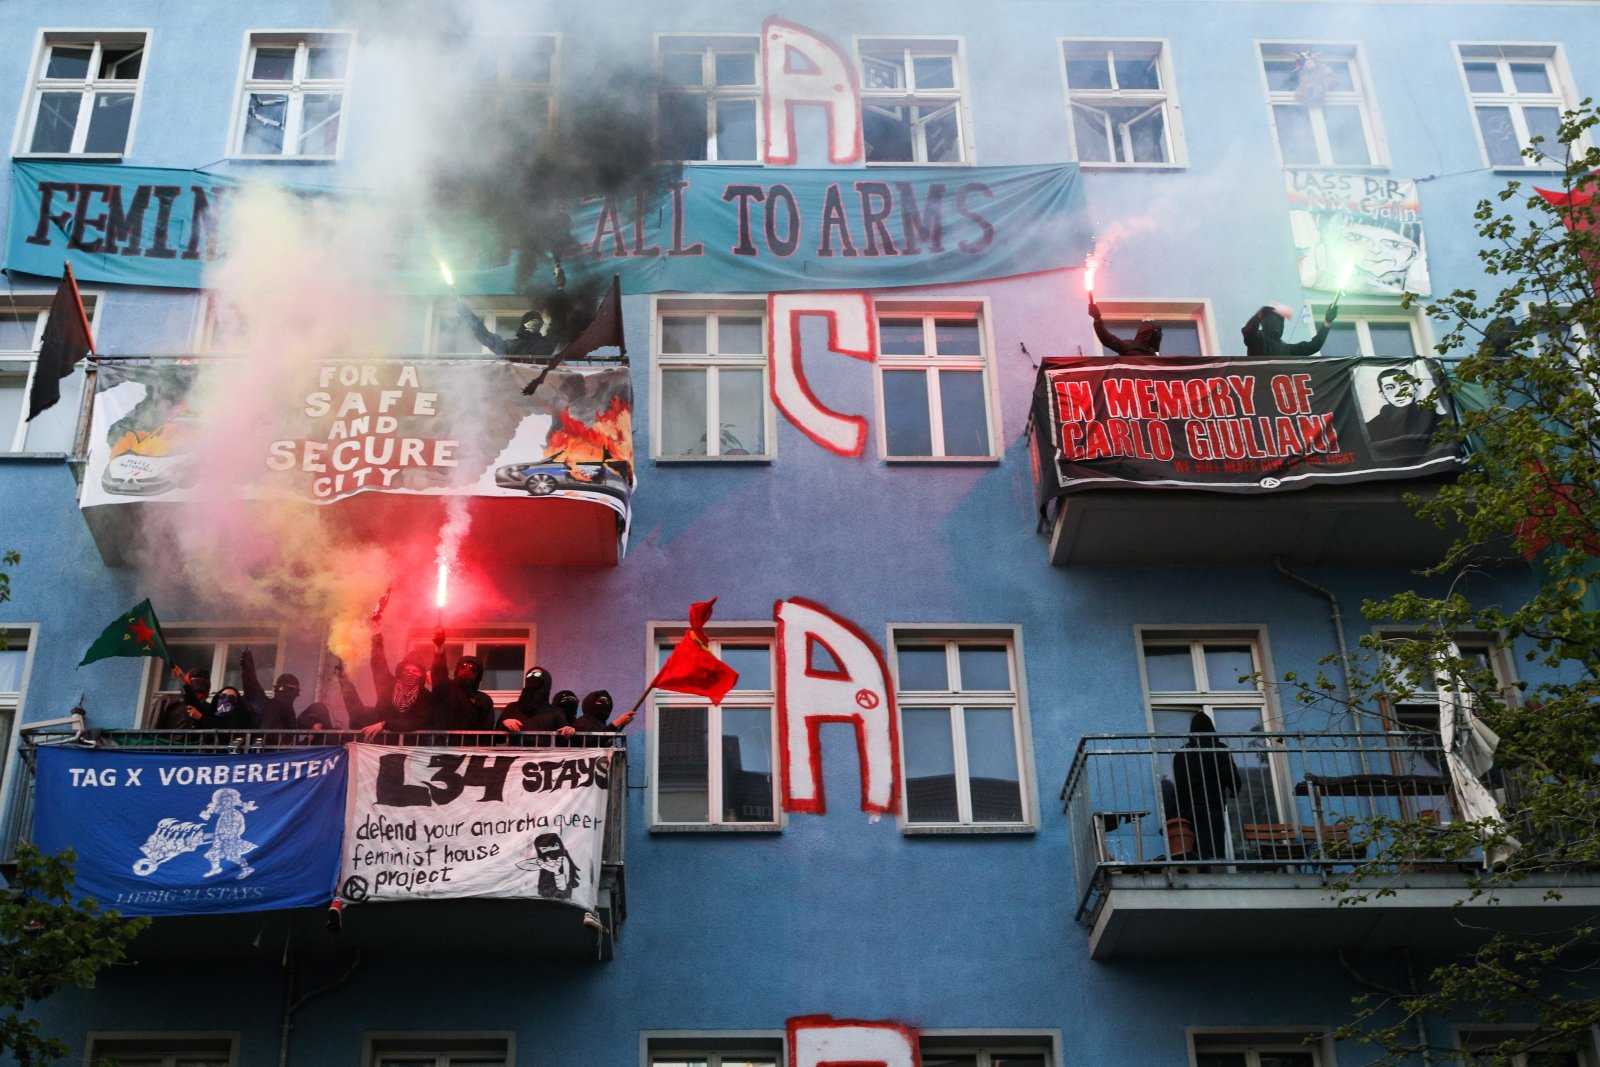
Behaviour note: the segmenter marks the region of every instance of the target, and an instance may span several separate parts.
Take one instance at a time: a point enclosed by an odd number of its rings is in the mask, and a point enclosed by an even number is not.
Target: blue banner
[[[179,755],[47,747],[38,750],[34,843],[46,852],[75,849],[77,891],[127,915],[162,915],[221,913],[326,905],[331,898],[338,873],[348,759],[342,748],[306,749],[267,755]]]
[[[574,234],[589,262],[622,276],[623,292],[769,292],[923,286],[1001,278],[1082,264],[1090,249],[1090,232],[1077,165],[977,168],[800,169],[752,167],[686,167],[655,204],[610,199],[590,201],[574,218]]]
[[[690,166],[666,181],[655,200],[594,198],[573,213],[573,237],[581,260],[596,272],[621,274],[624,292],[767,292],[924,286],[1000,278],[1082,264],[1091,245],[1076,164],[1016,167],[823,169]],[[46,162],[14,163],[5,267],[12,271],[59,278],[66,260],[83,281],[200,289],[204,267],[224,252],[221,216],[238,180],[200,171]],[[514,293],[515,266],[456,272],[460,292],[488,295]],[[434,261],[393,265],[394,288],[440,296],[446,292]],[[333,189],[294,186],[303,195],[329,195]]]

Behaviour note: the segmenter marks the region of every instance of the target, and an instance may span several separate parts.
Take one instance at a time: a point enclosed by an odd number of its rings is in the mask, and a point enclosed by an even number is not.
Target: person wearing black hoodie
[[[573,690],[563,690],[556,693],[553,702],[563,713],[566,726],[574,726],[579,712],[579,699]]]
[[[495,712],[493,700],[479,689],[485,671],[482,662],[475,656],[465,654],[457,661],[451,685],[445,690],[441,710],[445,719],[444,730],[482,731],[495,729]]]
[[[300,693],[299,681],[294,675],[285,673],[277,676],[271,697],[266,693],[259,682],[252,650],[246,647],[240,654],[241,677],[244,692],[256,716],[256,729],[281,730],[293,729],[297,723],[294,705]]]
[[[1319,353],[1327,339],[1331,326],[1337,315],[1337,303],[1333,303],[1327,310],[1313,337],[1303,342],[1285,342],[1282,338],[1286,321],[1293,316],[1293,311],[1281,305],[1263,305],[1241,330],[1248,358],[1265,358],[1280,357],[1303,358]]]
[[[374,613],[370,665],[374,682],[375,700],[371,706],[352,707],[349,702],[352,696],[359,700],[353,685],[344,691],[352,723],[358,714],[367,724],[360,731],[366,739],[382,732],[410,732],[451,729],[445,707],[450,686],[443,647],[446,633],[441,629],[433,634],[434,651],[430,670],[426,672],[410,655],[403,659],[393,673],[389,669],[379,625],[382,619]]]
[[[550,673],[542,666],[534,666],[526,672],[522,692],[502,711],[497,728],[512,733],[529,732],[571,734],[575,730],[568,722],[563,709],[550,701],[549,696],[552,680]]]
[[[1096,336],[1105,347],[1118,355],[1158,356],[1163,334],[1161,326],[1152,320],[1146,319],[1140,323],[1132,341],[1124,341],[1103,325],[1101,309],[1090,299],[1089,310]]]
[[[582,713],[574,723],[574,730],[581,733],[620,732],[634,716],[635,712],[629,711],[613,722],[608,720],[614,707],[612,698],[608,691],[598,690],[590,693],[582,699]]]
[[[1173,777],[1177,815],[1188,820],[1193,824],[1199,857],[1203,859],[1221,859],[1226,853],[1226,821],[1223,813],[1228,798],[1238,792],[1239,776],[1227,747],[1215,735],[1215,728],[1206,713],[1196,712],[1191,718],[1189,740],[1174,756]]]

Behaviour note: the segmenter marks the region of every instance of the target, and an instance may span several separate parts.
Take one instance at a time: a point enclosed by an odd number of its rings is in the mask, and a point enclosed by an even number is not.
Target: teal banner
[[[1083,264],[1091,242],[1076,165],[980,168],[811,169],[697,166],[674,171],[653,197],[592,198],[573,211],[574,259],[601,273],[620,273],[624,292],[763,292],[927,286],[1012,276]],[[205,265],[224,253],[223,212],[239,180],[199,171],[47,162],[17,162],[14,169],[5,267],[11,271],[58,278],[69,260],[81,281],[200,289]],[[510,266],[456,275],[461,292],[490,295],[513,292],[515,269]],[[444,292],[435,263],[394,264],[395,288]],[[292,187],[305,195],[334,195],[326,188]]]

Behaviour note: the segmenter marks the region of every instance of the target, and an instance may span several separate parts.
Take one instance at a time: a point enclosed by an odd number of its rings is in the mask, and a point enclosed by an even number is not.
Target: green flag
[[[79,666],[109,657],[159,657],[169,662],[171,658],[150,601],[146,599],[122,614],[108,626],[89,648]]]

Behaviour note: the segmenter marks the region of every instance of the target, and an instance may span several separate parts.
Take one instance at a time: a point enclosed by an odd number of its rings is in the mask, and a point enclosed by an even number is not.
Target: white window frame
[[[956,146],[959,159],[932,161],[927,159],[926,117],[913,126],[912,159],[903,161],[867,161],[867,166],[935,166],[956,167],[973,165],[975,155],[970,108],[967,100],[964,39],[957,37],[872,37],[856,36],[854,40],[861,87],[860,91],[863,126],[868,109],[899,107],[938,108],[941,114],[946,108],[953,108],[957,124]],[[949,58],[952,64],[954,88],[922,89],[915,84],[914,59],[926,57]],[[867,86],[866,65],[869,57],[888,62],[899,59],[904,87],[897,89],[872,89]]]
[[[213,694],[225,685],[224,679],[229,668],[236,669],[240,652],[247,646],[276,645],[279,659],[272,667],[273,675],[284,672],[283,656],[287,646],[285,629],[277,625],[227,622],[213,623],[180,622],[162,625],[163,637],[168,645],[208,644],[214,645],[211,661],[205,664],[187,663],[177,665],[188,671],[202,666],[211,672]],[[144,661],[136,720],[145,729],[157,729],[158,725],[153,714],[154,704],[163,696],[163,685],[170,676],[170,665],[158,658],[149,658]],[[265,677],[267,664],[259,664],[264,685],[269,679]]]
[[[874,376],[878,450],[880,458],[888,464],[923,463],[994,463],[1000,460],[1000,414],[993,354],[992,318],[988,298],[973,300],[929,301],[874,301],[873,328],[881,339],[881,320],[919,318],[923,322],[924,353],[919,355],[885,355],[879,342]],[[987,426],[988,452],[981,455],[945,455],[939,371],[980,371]],[[906,371],[920,369],[926,372],[932,455],[889,454],[888,434],[883,377],[886,371]],[[940,356],[934,353],[936,320],[970,320],[976,322],[981,353],[977,356],[958,355]]]
[[[1335,330],[1341,323],[1355,325],[1359,356],[1371,358],[1403,358],[1399,357],[1380,357],[1375,354],[1369,329],[1372,324],[1389,325],[1404,325],[1409,328],[1415,352],[1414,358],[1434,358],[1433,340],[1427,318],[1416,311],[1404,310],[1394,304],[1384,305],[1341,302]],[[1313,317],[1319,323],[1331,304],[1332,300],[1319,300],[1310,304]]]
[[[723,644],[740,645],[766,644],[769,649],[771,690],[732,689],[721,705],[712,705],[707,697],[654,690],[647,707],[649,722],[647,731],[648,767],[647,813],[651,832],[781,832],[787,820],[781,804],[780,753],[778,746],[777,701],[778,670],[776,628],[770,621],[712,623],[705,630],[713,655],[719,655]],[[740,708],[767,706],[770,712],[769,733],[772,755],[772,822],[728,822],[723,819],[721,744],[712,741],[722,737],[722,705]],[[658,798],[660,745],[663,732],[660,726],[660,710],[669,706],[707,709],[707,822],[671,822],[660,819]],[[648,625],[647,677],[654,678],[659,668],[659,647],[674,644],[686,630],[685,622],[653,622]]]
[[[487,1056],[502,1055],[506,1067],[512,1067],[517,1063],[514,1031],[395,1031],[391,1032],[368,1032],[363,1035],[361,1064],[365,1067],[378,1067],[386,1056],[414,1059],[434,1056],[434,1067],[452,1067],[455,1058],[483,1060]]]
[[[898,826],[905,835],[1034,833],[1040,821],[1033,761],[1021,627],[1014,625],[948,625],[917,623],[890,623],[887,634],[891,679],[895,688],[897,712],[907,705],[939,707],[950,712],[955,770],[958,819],[954,822],[910,822],[909,799],[903,794]],[[955,713],[969,707],[1000,707],[1011,708],[1023,820],[1015,823],[974,821],[971,815],[970,782],[963,717]],[[905,691],[899,682],[898,649],[903,645],[946,648],[948,678],[957,677],[957,647],[962,644],[1005,645],[1014,685],[1011,691]],[[904,791],[906,759],[903,721],[897,730],[900,749],[898,757]]]
[[[772,401],[769,359],[770,328],[764,298],[653,296],[652,302],[650,351],[652,355],[650,388],[651,412],[650,451],[653,460],[664,463],[769,462],[776,457],[776,415]],[[664,423],[663,371],[704,370],[707,378],[706,455],[666,454],[661,443]],[[664,320],[675,315],[761,319],[762,352],[758,354],[663,354]],[[719,374],[723,368],[743,371],[758,370],[762,376],[761,398],[764,450],[743,455],[722,453]],[[711,349],[714,330],[708,325],[707,346]],[[719,428],[714,440],[710,430],[713,425]]]
[[[472,295],[462,297],[491,333],[497,333],[502,321],[511,323],[514,335],[523,315],[530,309],[526,297]],[[460,321],[456,296],[435,301],[429,305],[425,351],[429,354],[445,357],[465,358],[495,355],[473,339],[474,350],[468,352],[446,351],[440,347],[440,336],[443,323]]]
[[[1064,1062],[1059,1031],[1042,1031],[1005,1028],[980,1030],[966,1029],[922,1029],[918,1035],[919,1056],[926,1058],[935,1055],[974,1055],[977,1067],[992,1067],[994,1056],[1044,1055],[1046,1067],[1058,1067]]]
[[[760,35],[735,34],[656,33],[654,41],[655,72],[660,86],[654,103],[657,140],[656,157],[664,162],[717,163],[736,165],[760,164],[765,135],[762,99],[764,91]],[[661,153],[661,98],[667,95],[688,95],[700,97],[705,103],[706,127],[705,158],[696,160],[666,160]],[[725,100],[751,101],[754,105],[755,127],[755,155],[749,159],[722,158],[716,134],[716,112],[718,104]],[[715,58],[718,53],[750,53],[753,57],[754,83],[747,86],[719,86],[714,82]],[[669,53],[685,53],[699,52],[702,59],[702,83],[698,86],[666,85],[664,81],[664,56]]]
[[[778,1067],[786,1066],[786,1034],[781,1031],[718,1031],[664,1030],[660,1031],[641,1031],[639,1041],[639,1060],[641,1067],[653,1067],[657,1064],[699,1060],[705,1060],[708,1067],[744,1067],[749,1060],[757,1058],[771,1058]]]
[[[1526,148],[1531,135],[1522,109],[1526,106],[1553,107],[1563,113],[1575,107],[1574,82],[1561,44],[1528,42],[1474,42],[1454,41],[1453,45],[1470,121],[1485,165],[1494,171],[1547,171],[1564,169],[1566,160],[1547,155],[1532,162],[1522,155],[1517,163],[1495,162],[1490,156],[1477,113],[1479,106],[1507,108],[1521,147]],[[1539,61],[1545,64],[1553,91],[1547,94],[1516,92],[1509,67],[1509,63]],[[1471,89],[1466,68],[1467,62],[1486,62],[1496,63],[1502,89],[1509,85],[1514,88],[1498,93],[1476,93]],[[1571,147],[1579,152],[1587,147],[1590,139],[1585,137]],[[1546,150],[1561,148],[1559,142],[1544,144]]]
[[[1386,168],[1388,156],[1381,121],[1366,64],[1363,45],[1359,42],[1291,40],[1256,40],[1258,64],[1275,146],[1282,166],[1347,171],[1380,170]],[[1304,50],[1349,63],[1353,90],[1329,89],[1323,105],[1309,106],[1297,102],[1291,90],[1272,90],[1266,68],[1267,61],[1293,60],[1295,53]],[[1333,151],[1323,107],[1327,104],[1355,107],[1359,113],[1369,161],[1365,163],[1337,163],[1332,160]],[[1280,106],[1304,107],[1307,113],[1318,158],[1314,161],[1288,163],[1285,158],[1275,109]]]
[[[480,645],[521,645],[525,648],[522,674],[539,663],[535,657],[537,648],[537,627],[532,624],[462,624],[452,622],[447,630],[446,647],[460,646],[461,652],[447,658],[447,670],[452,672],[459,656],[478,655]],[[397,648],[385,647],[392,665],[413,649],[426,648],[428,657],[432,655],[432,628],[414,627],[406,630],[403,645]],[[516,690],[480,690],[494,701],[497,712],[521,695],[522,684],[519,680]]]
[[[561,70],[561,34],[518,31],[473,33],[468,40],[471,55],[462,56],[462,62],[469,64],[493,62],[495,68],[493,80],[485,79],[472,83],[472,88],[481,88],[493,93],[497,115],[504,117],[509,106],[525,112],[521,102],[538,98],[545,111],[545,127],[547,135],[555,133]],[[504,46],[509,41],[537,42],[545,46],[539,50],[548,55],[550,60],[550,77],[545,81],[519,80],[515,63],[520,53]]]
[[[174,1067],[177,1057],[200,1055],[224,1055],[229,1066],[237,1065],[240,1039],[239,1032],[223,1031],[165,1031],[91,1031],[85,1037],[84,1067],[97,1067],[103,1057],[115,1058],[120,1064],[130,1057],[161,1057],[162,1067]],[[216,1046],[215,1050],[202,1048],[186,1049],[174,1047],[178,1042],[199,1043]]]
[[[335,161],[342,158],[349,127],[352,74],[356,55],[356,35],[350,30],[249,30],[245,34],[239,79],[229,132],[227,159],[259,161],[292,160],[303,161]],[[245,152],[244,143],[247,130],[249,98],[254,93],[284,94],[289,97],[283,132],[283,151],[271,154]],[[304,101],[307,95],[338,95],[340,100],[337,144],[334,153],[300,153],[294,150],[302,137]],[[331,42],[342,38],[346,48],[345,69],[341,78],[312,80],[308,76],[309,48],[312,43]],[[290,81],[257,80],[251,77],[254,56],[259,47],[283,48],[291,45],[295,48],[293,72]]]
[[[23,723],[23,713],[39,638],[42,627],[39,623],[17,622],[0,623],[0,635],[5,637],[8,653],[22,652],[24,657],[17,690],[0,690],[0,738],[6,745],[5,755],[0,760],[0,784],[11,781],[15,763],[19,756],[17,742]]]
[[[1193,323],[1197,329],[1201,351],[1200,358],[1215,358],[1219,350],[1214,337],[1212,325],[1214,321],[1209,298],[1113,299],[1097,299],[1096,303],[1109,328],[1125,340],[1132,340],[1134,332],[1127,327],[1146,318],[1168,323],[1186,320]],[[1103,349],[1097,337],[1092,339],[1092,351],[1096,356],[1103,355]]]
[[[1337,1067],[1330,1027],[1322,1026],[1291,1027],[1265,1028],[1189,1028],[1186,1033],[1190,1067],[1197,1067],[1199,1051],[1242,1052],[1246,1057],[1246,1067],[1260,1067],[1260,1052],[1309,1052],[1313,1058],[1313,1067]],[[1316,1040],[1307,1042],[1314,1035]]]
[[[1531,1032],[1531,1028],[1507,1024],[1486,1024],[1482,1025],[1462,1025],[1454,1028],[1455,1047],[1463,1052],[1487,1051],[1508,1038]],[[1571,1050],[1577,1067],[1593,1067],[1600,1058],[1597,1054],[1595,1029],[1591,1027],[1585,1033],[1584,1040]],[[1526,1053],[1516,1053],[1510,1059],[1510,1067],[1528,1067],[1528,1057]]]
[[[0,378],[11,379],[21,376],[22,402],[15,426],[0,425],[0,454],[27,454],[27,397],[32,388],[46,321],[56,292],[40,290],[9,291],[0,296],[0,314],[36,315],[30,350],[0,350]],[[66,388],[57,406],[67,405],[78,410],[73,438],[64,454],[76,454],[82,426],[84,408],[90,401],[89,390],[82,387],[87,381],[86,371],[81,367],[73,373],[81,385],[77,398],[67,395]],[[91,334],[98,336],[102,293],[98,290],[84,290],[79,292],[90,323]],[[73,378],[62,379],[63,386]]]
[[[39,32],[30,69],[29,87],[23,98],[16,133],[13,155],[19,158],[64,158],[120,160],[132,153],[153,31],[146,29],[102,29],[44,29]],[[82,91],[83,96],[75,124],[72,144],[67,152],[35,152],[30,149],[44,92]],[[134,96],[125,143],[120,152],[92,153],[85,151],[95,97],[101,93],[131,92]],[[88,79],[52,79],[45,77],[49,50],[55,46],[79,47],[92,46]],[[138,43],[141,51],[139,76],[128,81],[95,78],[105,45],[124,46]]]
[[[1181,108],[1176,87],[1171,42],[1165,38],[1139,37],[1058,37],[1057,42],[1058,69],[1066,102],[1067,140],[1070,156],[1083,168],[1132,168],[1181,169],[1187,165],[1185,140],[1181,120]],[[1096,161],[1083,159],[1078,147],[1073,109],[1075,97],[1086,107],[1147,105],[1147,111],[1160,105],[1163,114],[1167,160],[1163,161],[1110,160]],[[1159,90],[1110,88],[1073,90],[1067,76],[1066,60],[1086,57],[1098,51],[1088,46],[1101,46],[1113,52],[1118,45],[1157,50],[1156,63],[1162,86]]]

